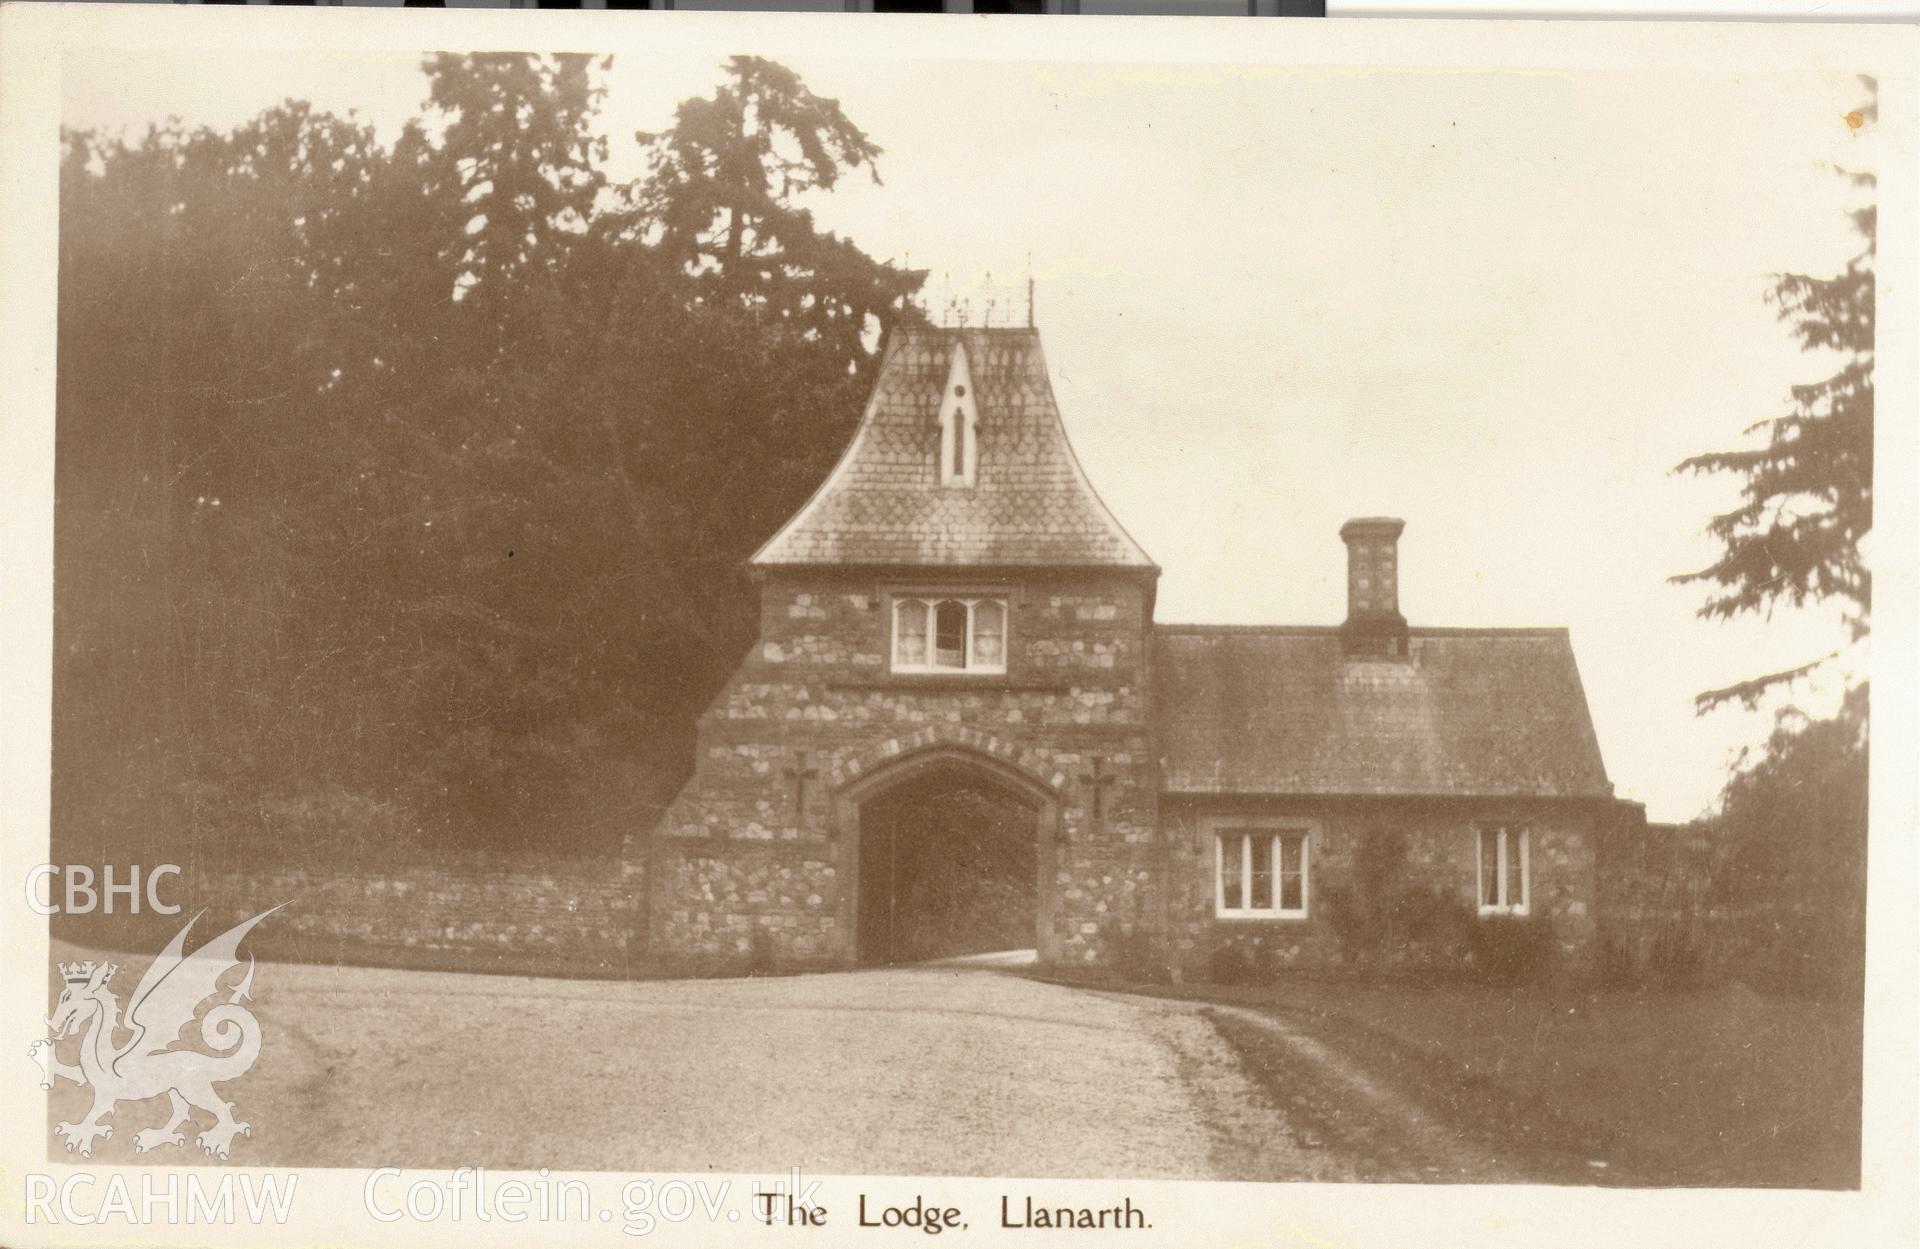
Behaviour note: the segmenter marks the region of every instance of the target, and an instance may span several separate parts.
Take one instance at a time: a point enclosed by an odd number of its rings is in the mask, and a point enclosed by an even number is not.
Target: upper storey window
[[[893,601],[893,671],[915,673],[1002,673],[1006,672],[1006,600],[987,598],[902,598]]]
[[[942,393],[939,418],[940,438],[938,453],[940,480],[946,486],[971,486],[975,483],[979,452],[978,442],[979,422],[976,398],[964,345],[956,344],[945,389]]]

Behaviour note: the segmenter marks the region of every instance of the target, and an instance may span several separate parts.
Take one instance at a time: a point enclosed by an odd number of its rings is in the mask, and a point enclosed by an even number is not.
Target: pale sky
[[[1702,524],[1734,498],[1732,482],[1680,480],[1666,470],[1690,453],[1734,444],[1744,426],[1780,411],[1789,385],[1822,377],[1830,364],[1802,356],[1762,300],[1772,270],[1834,271],[1858,248],[1842,215],[1853,193],[1823,163],[1871,164],[1873,137],[1843,123],[1864,92],[1850,75],[1563,71],[1421,71],[924,59],[852,60],[814,53],[783,58],[884,147],[881,188],[851,183],[815,208],[821,220],[874,254],[953,274],[953,285],[1022,281],[1032,252],[1040,328],[1069,432],[1097,489],[1164,571],[1157,616],[1167,622],[1337,624],[1345,610],[1340,522],[1358,514],[1403,516],[1401,607],[1414,625],[1569,626],[1610,778],[1657,819],[1685,820],[1713,800],[1734,751],[1765,739],[1770,714],[1692,713],[1695,692],[1814,657],[1843,640],[1831,620],[1793,615],[1716,625],[1693,617],[1704,591],[1664,582],[1713,558]],[[288,95],[375,120],[388,138],[426,92],[413,58],[255,52],[246,56],[86,54],[66,63],[69,123],[137,129],[167,114],[225,127]],[[603,115],[618,175],[640,171],[633,130],[664,127],[678,98],[714,85],[725,51],[762,51],[744,24],[724,43],[658,41],[618,54]]]

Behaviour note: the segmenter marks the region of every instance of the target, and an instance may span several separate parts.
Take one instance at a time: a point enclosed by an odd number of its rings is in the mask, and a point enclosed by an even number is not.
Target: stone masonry
[[[1409,628],[1397,592],[1400,519],[1368,516],[1347,522],[1349,617],[1342,626],[1176,627],[1154,621],[1158,569],[1101,502],[1072,452],[1033,330],[902,331],[885,348],[872,399],[842,460],[809,502],[749,562],[761,589],[759,639],[699,720],[693,777],[657,824],[628,837],[623,886],[644,904],[629,956],[641,972],[710,973],[851,965],[861,961],[861,806],[918,777],[951,774],[1006,792],[1034,814],[1034,944],[1045,963],[1148,966],[1203,976],[1223,947],[1245,947],[1267,966],[1328,965],[1347,959],[1335,922],[1340,897],[1357,887],[1363,839],[1384,829],[1399,840],[1403,879],[1465,917],[1530,913],[1566,959],[1589,964],[1599,941],[1597,862],[1616,809],[1565,630]],[[1241,902],[1229,908],[1217,832],[1278,822],[1310,825],[1304,907],[1284,909],[1250,869]],[[1528,904],[1488,909],[1476,856],[1488,821],[1526,831]]]
[[[778,576],[764,586],[760,642],[699,722],[697,780],[669,810],[651,844],[650,945],[665,965],[729,967],[768,957],[779,966],[854,962],[851,878],[858,834],[857,807],[835,799],[854,785],[885,787],[889,776],[909,776],[916,760],[939,758],[975,764],[1036,802],[1043,844],[1036,944],[1055,959],[1094,960],[1116,924],[1141,922],[1149,909],[1158,867],[1147,626],[1151,589],[1138,577],[1108,575],[977,583],[1008,598],[1012,649],[1004,678],[934,677],[911,683],[887,676],[889,591],[884,581]]]

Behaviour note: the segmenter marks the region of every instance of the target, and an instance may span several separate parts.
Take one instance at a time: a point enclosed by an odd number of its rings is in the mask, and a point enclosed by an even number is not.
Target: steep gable
[[[862,422],[837,467],[809,502],[749,561],[756,567],[847,565],[931,567],[1101,567],[1155,569],[1152,561],[1104,506],[1073,454],[1051,388],[1037,332],[1031,329],[925,329],[898,332],[889,346]],[[954,472],[955,436],[972,440],[959,452],[965,472]],[[956,376],[971,381],[971,394],[951,394]]]

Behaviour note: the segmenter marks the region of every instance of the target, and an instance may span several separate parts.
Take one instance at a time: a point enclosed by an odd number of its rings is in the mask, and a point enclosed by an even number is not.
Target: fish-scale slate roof
[[[865,415],[841,461],[812,499],[751,560],[755,566],[854,564],[947,567],[1113,566],[1152,569],[1154,564],[1100,501],[1072,452],[1053,396],[1037,332],[1031,329],[924,329],[898,332],[888,347]],[[964,346],[978,413],[978,465],[972,485],[941,484],[939,409],[955,349]]]
[[[1588,797],[1612,795],[1567,632],[1563,629],[1411,630],[1406,661],[1348,659],[1336,628],[1162,626],[1156,628],[1154,683],[1162,737],[1163,787],[1168,793]]]

